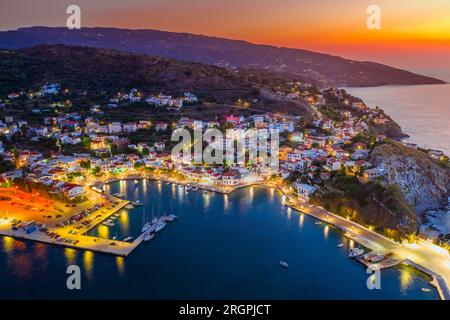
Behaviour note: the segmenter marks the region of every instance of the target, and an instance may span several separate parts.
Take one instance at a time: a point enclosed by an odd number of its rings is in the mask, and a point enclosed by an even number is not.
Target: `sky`
[[[447,72],[450,81],[450,0],[270,0],[98,0],[0,0],[0,30],[9,30],[21,27],[38,25],[53,26],[64,26],[67,18],[66,9],[68,5],[75,4],[80,6],[82,27],[98,26],[137,29],[152,29],[199,34],[245,40],[255,43],[306,49],[338,55],[351,59],[375,61],[415,71],[420,71],[433,75]],[[365,24],[369,16],[366,11],[369,5],[377,5],[381,11],[381,30],[369,30]]]

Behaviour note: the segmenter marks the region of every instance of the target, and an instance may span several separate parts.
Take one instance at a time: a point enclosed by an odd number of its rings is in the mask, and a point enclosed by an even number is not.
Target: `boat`
[[[177,216],[171,213],[172,214],[167,215],[167,214],[163,216],[164,220],[164,221],[168,222],[172,222],[179,217],[177,217]],[[171,200],[171,212],[173,212],[173,204]]]
[[[124,242],[128,242],[132,240],[134,238],[130,236],[128,237],[123,240]]]
[[[172,222],[179,217],[175,216],[177,215],[169,214],[171,215],[167,215],[163,216],[163,217],[166,222]]]
[[[322,222],[318,221],[316,221],[315,224],[318,225],[322,224]]]
[[[196,187],[192,188],[193,191],[197,191],[198,189],[198,187]]]
[[[192,189],[193,189],[193,187],[189,185],[189,186],[186,187],[187,192],[188,191]]]
[[[149,228],[153,225],[150,223],[146,223],[142,228],[141,230],[143,233],[149,230]]]
[[[424,292],[431,292],[431,289],[427,288],[421,288],[421,291]]]
[[[134,206],[131,204],[129,204],[124,207],[129,210],[134,209]]]
[[[288,263],[285,262],[280,260],[279,263],[280,266],[287,269],[288,267],[289,269],[289,267]]]
[[[154,233],[148,233],[144,235],[144,241],[147,242],[153,239],[154,237]]]
[[[145,213],[145,207],[143,210],[143,218],[142,227],[141,231],[144,233],[150,228],[152,224],[147,222],[146,224],[145,220],[146,222]]]
[[[341,244],[336,245],[338,246],[336,247],[341,248],[345,245],[341,243]]]
[[[155,232],[158,232],[162,230],[166,225],[166,223],[164,221],[160,220],[158,220],[157,224],[156,222]]]
[[[364,249],[357,247],[352,249],[351,249],[349,253],[349,257],[351,258],[355,258],[361,256],[363,253],[364,255]]]
[[[133,201],[132,204],[134,206],[143,206],[143,203],[139,200],[135,200],[137,201]]]
[[[106,221],[102,223],[102,225],[110,227],[113,227],[114,225],[115,224],[111,221]]]

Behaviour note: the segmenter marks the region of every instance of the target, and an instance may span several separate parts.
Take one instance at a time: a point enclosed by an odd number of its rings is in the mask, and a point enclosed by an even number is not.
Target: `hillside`
[[[385,168],[386,172],[384,178],[384,182],[390,185],[395,185],[399,186],[409,204],[415,207],[417,212],[421,212],[432,209],[436,209],[441,206],[446,195],[450,189],[450,168],[439,165],[429,158],[424,152],[404,146],[400,143],[393,141],[387,144],[384,144],[378,147],[372,152],[371,159],[376,166]]]
[[[44,45],[25,49],[0,51],[0,94],[3,95],[20,90],[37,89],[47,82],[59,82],[62,86],[81,91],[115,93],[119,90],[128,90],[132,88],[137,88],[147,93],[153,93],[182,94],[187,91],[192,91],[205,99],[209,99],[224,103],[234,102],[239,98],[251,97],[258,98],[260,88],[283,85],[284,81],[264,72],[248,70],[232,71],[216,66],[191,62],[184,62],[173,59],[154,57],[143,54],[127,53],[113,50],[57,45]]]
[[[65,28],[33,27],[10,31],[0,32],[0,48],[13,49],[35,46],[41,44],[55,44],[80,45],[101,48],[106,48],[178,59],[179,60],[199,62],[209,64],[218,64],[229,67],[249,67],[287,74],[323,87],[330,86],[371,86],[401,84],[431,84],[444,83],[440,80],[423,76],[377,63],[354,61],[334,56],[298,49],[281,48],[272,46],[253,44],[249,42],[182,33],[176,33],[153,30],[134,30],[107,28],[84,28],[80,30],[69,30]]]

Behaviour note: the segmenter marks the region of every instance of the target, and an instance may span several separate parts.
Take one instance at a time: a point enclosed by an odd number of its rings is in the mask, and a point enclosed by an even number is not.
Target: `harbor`
[[[316,297],[326,298],[371,299],[439,299],[438,295],[425,277],[411,269],[401,266],[383,270],[383,291],[368,291],[366,285],[367,274],[361,264],[349,258],[349,250],[356,245],[338,230],[305,214],[299,213],[285,205],[282,195],[275,189],[260,187],[240,189],[226,196],[219,194],[197,190],[186,193],[185,188],[151,180],[128,180],[123,182],[114,182],[104,187],[105,193],[120,194],[131,201],[140,200],[144,206],[135,206],[133,210],[121,209],[113,227],[107,227],[101,224],[89,231],[88,236],[111,240],[115,236],[121,240],[131,236],[138,240],[144,221],[152,221],[152,210],[155,216],[173,211],[178,219],[161,231],[148,243],[143,241],[126,257],[41,244],[31,241],[22,242],[7,238],[1,238],[0,248],[9,258],[0,262],[4,271],[0,279],[14,273],[17,280],[22,279],[27,282],[15,282],[12,288],[6,281],[4,287],[12,296],[26,290],[27,283],[32,283],[35,289],[27,297],[39,292],[39,296],[71,298],[73,293],[63,289],[46,290],[48,274],[52,275],[52,284],[65,284],[65,265],[78,264],[83,272],[83,290],[76,297],[101,296],[107,298],[120,298],[126,293],[133,298],[163,298],[245,297],[268,298],[273,297],[306,299]],[[280,260],[290,265],[286,271],[279,264]],[[421,292],[421,288],[428,288],[433,291],[427,293]],[[24,255],[27,251],[36,252],[32,255]],[[251,208],[250,203],[260,204]]]
[[[92,234],[88,232],[100,226],[107,228],[114,226],[113,218],[122,210],[128,208],[128,212],[134,208],[132,201],[123,199],[119,193],[115,195],[104,191],[104,186],[123,181],[136,182],[141,181],[145,184],[152,180],[160,188],[163,183],[183,189],[184,194],[194,191],[201,190],[207,192],[219,193],[226,197],[234,191],[248,187],[252,189],[255,185],[247,185],[230,188],[219,188],[206,185],[176,181],[163,176],[145,175],[130,175],[122,178],[94,182],[91,186],[91,191],[100,195],[113,205],[105,209],[97,210],[94,219],[88,217],[68,226],[58,227],[59,237],[53,238],[42,232],[27,233],[23,230],[14,230],[6,223],[0,224],[0,234],[14,238],[34,241],[76,249],[86,250],[123,257],[127,257],[141,244],[154,238],[158,224],[160,229],[164,228],[167,222],[163,216],[149,223],[142,221],[142,229],[134,238],[129,235],[124,235],[122,241],[115,237],[111,239]],[[376,265],[382,269],[394,267],[405,261],[405,245],[402,246],[383,236],[375,233],[362,226],[338,216],[302,202],[290,195],[289,191],[272,184],[265,184],[264,187],[270,190],[276,189],[283,193],[282,204],[299,212],[307,214],[339,229],[344,236],[367,249],[383,256],[389,255],[389,259]],[[442,279],[438,281],[433,280],[432,284],[437,287],[442,299],[448,299],[448,287],[446,277],[435,271],[433,279]],[[374,264],[360,257],[356,260],[368,267]],[[414,267],[420,264],[409,264]],[[137,208],[143,204],[138,202]],[[77,230],[76,235],[71,231]],[[177,216],[172,216],[172,221]]]

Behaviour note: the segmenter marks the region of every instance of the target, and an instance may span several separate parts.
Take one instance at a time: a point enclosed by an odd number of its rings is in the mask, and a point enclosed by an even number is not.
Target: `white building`
[[[296,190],[297,188],[298,197],[305,200],[309,201],[311,195],[312,195],[318,190],[315,187],[307,184],[299,183],[297,182],[295,185]]]

